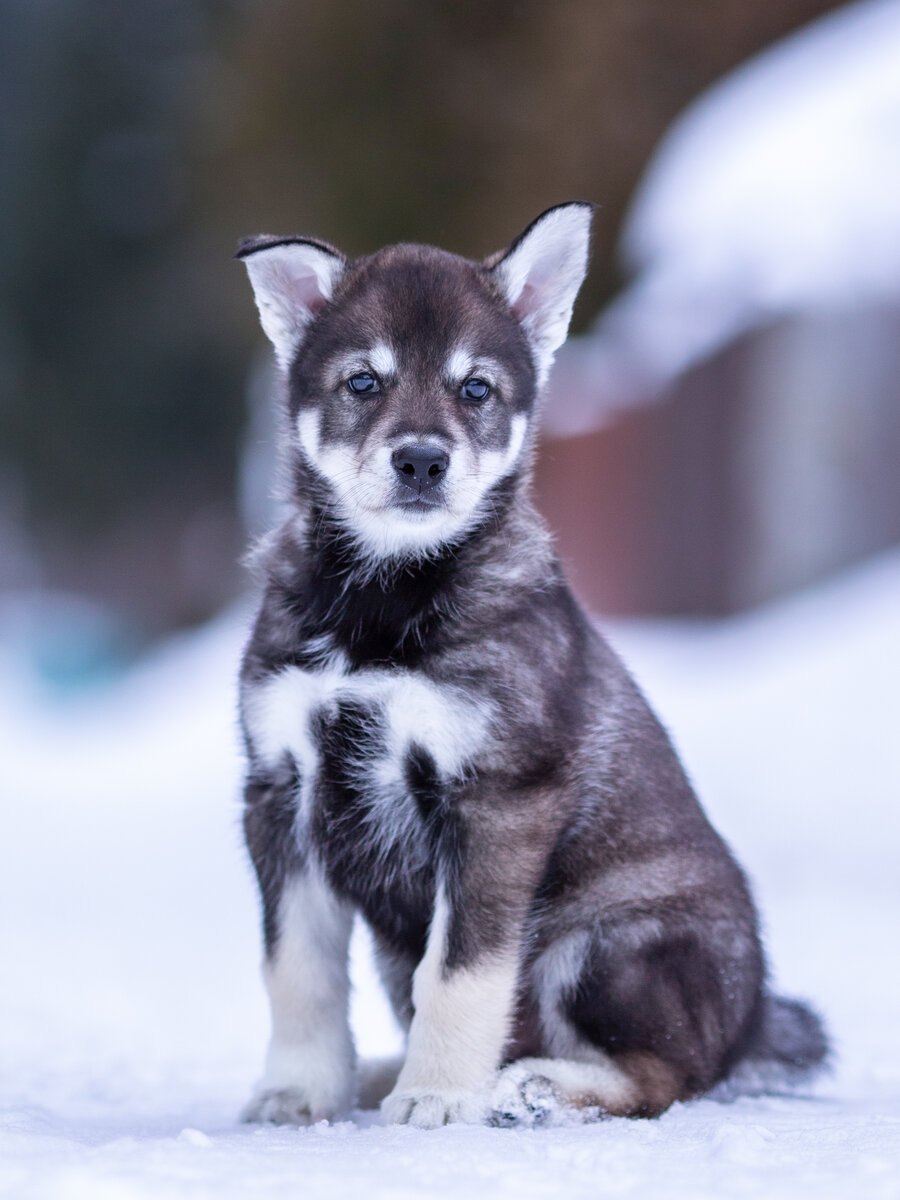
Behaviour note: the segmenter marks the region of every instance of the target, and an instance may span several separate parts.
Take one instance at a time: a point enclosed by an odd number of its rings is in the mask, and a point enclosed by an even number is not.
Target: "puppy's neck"
[[[429,653],[439,653],[464,614],[470,620],[474,612],[520,589],[544,586],[553,576],[555,559],[545,527],[529,501],[526,479],[511,478],[476,528],[458,541],[437,547],[427,556],[371,560],[329,507],[314,502],[298,506],[300,521],[290,521],[260,563],[297,623],[297,641],[326,638],[356,669],[371,665],[417,666]]]
[[[497,532],[498,520],[494,517],[460,542],[443,545],[426,556],[395,557],[375,560],[365,555],[339,522],[327,512],[313,511],[307,528],[308,582],[305,590],[305,618],[318,632],[329,635],[356,665],[383,664],[413,666],[440,637],[443,622],[457,607],[461,586],[474,566],[480,545]]]

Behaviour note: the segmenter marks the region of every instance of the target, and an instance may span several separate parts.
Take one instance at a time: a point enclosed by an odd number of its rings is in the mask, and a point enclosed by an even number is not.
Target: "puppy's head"
[[[548,210],[505,250],[479,264],[428,246],[399,245],[351,262],[325,243],[303,238],[258,237],[245,240],[238,254],[247,266],[263,326],[287,380],[292,450],[314,493],[366,556],[376,560],[427,556],[464,537],[490,514],[502,484],[517,473],[527,446],[535,398],[566,335],[574,301],[586,269],[592,206],[575,202]]]

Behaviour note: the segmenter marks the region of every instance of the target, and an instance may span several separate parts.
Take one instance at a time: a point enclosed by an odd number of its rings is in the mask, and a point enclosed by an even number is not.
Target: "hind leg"
[[[539,1012],[547,1058],[520,1059],[503,1070],[494,1107],[521,1119],[538,1119],[548,1093],[568,1107],[597,1109],[609,1115],[654,1116],[674,1102],[706,1090],[724,1075],[748,1037],[761,986],[762,964],[754,929],[735,923],[692,920],[682,911],[649,921],[639,917],[604,923],[597,931],[573,933],[541,954],[533,966],[531,988]]]
[[[637,1054],[614,1058],[585,1044],[576,1050],[583,1056],[577,1059],[559,1058],[525,1058],[517,1060],[501,1070],[491,1096],[492,1124],[542,1125],[561,1112],[590,1110],[593,1116],[651,1116],[661,1114],[679,1095],[678,1076],[658,1056]]]

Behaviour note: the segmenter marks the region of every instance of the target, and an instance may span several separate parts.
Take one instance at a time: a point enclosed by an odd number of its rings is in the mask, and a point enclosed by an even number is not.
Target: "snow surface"
[[[618,408],[652,399],[667,382],[751,327],[786,313],[897,303],[900,298],[900,0],[862,0],[826,15],[748,61],[707,90],[676,120],[656,150],[632,202],[621,239],[622,255],[633,281],[602,313],[591,335],[571,340],[561,353],[552,388],[559,401],[546,406],[546,427],[561,436],[596,428]]]
[[[379,1127],[372,1113],[303,1130],[243,1127],[235,1119],[261,1064],[267,1017],[259,979],[256,899],[240,841],[233,679],[245,614],[232,613],[198,634],[174,641],[125,678],[81,699],[48,696],[28,673],[14,645],[0,640],[0,783],[6,831],[0,849],[0,962],[0,1194],[23,1200],[280,1197],[579,1197],[768,1198],[900,1197],[900,961],[898,955],[900,788],[897,682],[900,677],[900,553],[819,590],[727,623],[616,623],[612,635],[672,730],[711,814],[754,878],[778,988],[812,998],[827,1018],[838,1050],[835,1073],[806,1094],[678,1104],[656,1121],[618,1120],[529,1131],[454,1126],[431,1132]],[[363,1055],[390,1053],[400,1041],[374,980],[366,940],[360,935],[354,945],[354,1023]]]

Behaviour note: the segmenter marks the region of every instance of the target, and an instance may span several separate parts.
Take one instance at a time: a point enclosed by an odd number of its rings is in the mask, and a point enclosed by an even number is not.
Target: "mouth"
[[[417,495],[410,494],[408,498],[403,496],[397,497],[394,501],[394,507],[401,510],[406,514],[423,513],[432,513],[444,507],[443,503],[437,498],[425,493]]]

